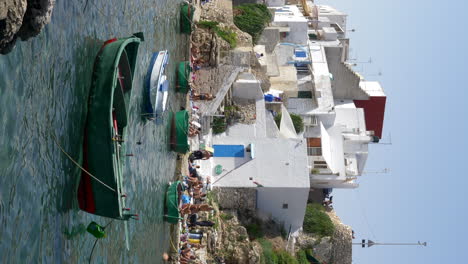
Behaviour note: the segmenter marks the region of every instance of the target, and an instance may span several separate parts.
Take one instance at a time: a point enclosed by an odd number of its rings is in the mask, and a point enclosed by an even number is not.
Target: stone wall
[[[253,188],[240,188],[218,187],[214,187],[213,189],[216,195],[217,199],[220,209],[238,210],[255,212],[256,208],[256,190]]]

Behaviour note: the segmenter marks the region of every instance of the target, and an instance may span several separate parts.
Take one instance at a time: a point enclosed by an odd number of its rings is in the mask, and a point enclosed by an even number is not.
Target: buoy
[[[105,237],[106,235],[104,231],[105,228],[96,223],[96,222],[93,221],[88,225],[87,230],[87,231],[95,237],[99,239]]]

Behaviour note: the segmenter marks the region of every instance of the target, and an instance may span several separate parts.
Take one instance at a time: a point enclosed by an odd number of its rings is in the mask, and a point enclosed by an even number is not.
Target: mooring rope
[[[68,154],[58,142],[57,139],[53,133],[51,133],[51,135],[55,143],[66,156],[79,168],[95,180],[112,191],[114,192],[118,192],[117,191],[103,182],[86,170],[77,162]]]

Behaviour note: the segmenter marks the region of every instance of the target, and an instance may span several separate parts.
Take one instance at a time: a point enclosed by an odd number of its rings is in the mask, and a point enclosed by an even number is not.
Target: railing
[[[307,151],[308,156],[322,156],[322,151],[321,147],[309,147],[308,146]]]

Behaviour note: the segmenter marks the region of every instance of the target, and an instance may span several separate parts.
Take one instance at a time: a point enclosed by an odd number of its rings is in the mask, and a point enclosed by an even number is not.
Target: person
[[[193,93],[192,96],[192,100],[205,100],[209,101],[214,99],[217,97],[209,93],[203,93],[197,94],[199,93]]]
[[[333,196],[331,196],[328,200],[324,199],[324,201],[322,203],[323,206],[332,208],[332,203],[333,203],[332,199],[333,201]]]
[[[192,164],[194,160],[206,160],[210,158],[211,158],[211,152],[204,150],[196,150],[198,151],[193,151],[189,156],[189,160]]]
[[[163,260],[166,262],[173,261],[172,257],[167,253],[165,251],[162,256]]]
[[[189,127],[189,137],[192,137],[199,134],[201,132],[201,128],[197,128],[191,125]]]
[[[195,204],[197,205],[189,204],[183,204],[180,209],[181,216],[182,215],[191,214],[195,214],[201,211],[210,211],[214,209],[207,204]]]
[[[203,221],[195,221],[193,224],[193,226],[198,225],[198,226],[202,226],[211,227],[215,225],[215,223],[211,221],[207,220]]]

